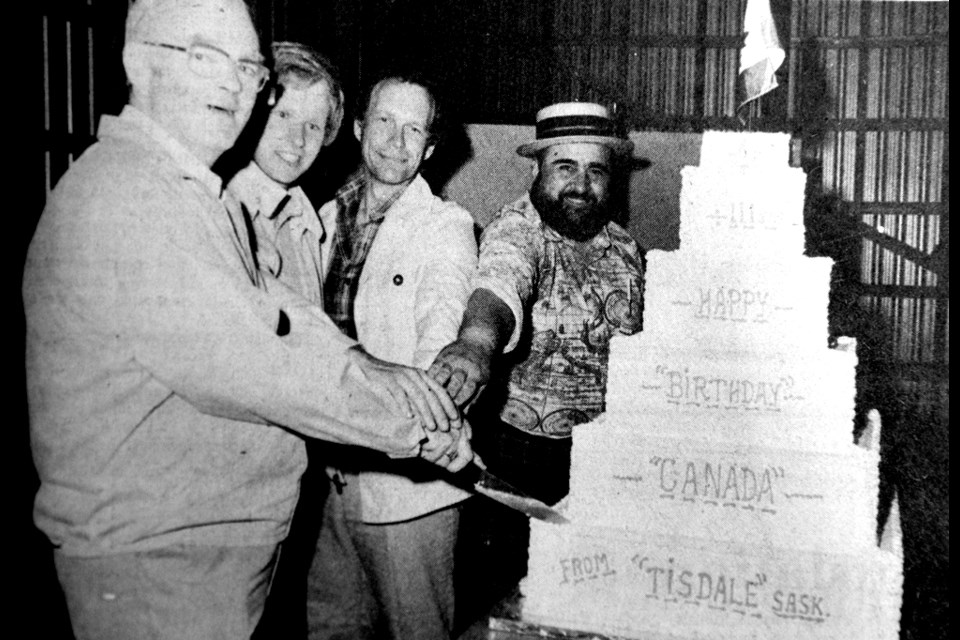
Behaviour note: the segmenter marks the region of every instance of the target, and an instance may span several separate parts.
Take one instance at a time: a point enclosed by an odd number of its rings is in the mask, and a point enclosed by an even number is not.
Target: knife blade
[[[489,471],[486,466],[478,457],[475,456],[468,468],[460,472],[462,479],[470,478],[468,482],[459,484],[470,484],[473,491],[532,517],[549,522],[561,524],[570,521],[556,509],[518,489]]]

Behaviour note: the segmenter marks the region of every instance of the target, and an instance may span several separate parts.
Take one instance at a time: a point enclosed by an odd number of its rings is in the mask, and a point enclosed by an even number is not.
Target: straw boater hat
[[[526,157],[532,157],[546,147],[556,144],[580,142],[596,143],[608,146],[616,153],[629,154],[633,147],[630,141],[616,135],[614,123],[606,107],[599,104],[582,102],[568,102],[554,104],[540,110],[536,116],[536,140],[519,146],[516,153]]]

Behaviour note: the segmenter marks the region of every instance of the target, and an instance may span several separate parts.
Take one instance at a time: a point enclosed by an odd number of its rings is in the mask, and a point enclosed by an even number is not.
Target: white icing
[[[632,531],[666,535],[674,531],[687,537],[748,543],[764,547],[812,549],[828,552],[858,552],[876,546],[877,476],[877,453],[853,446],[843,453],[826,453],[767,448],[739,443],[719,446],[701,439],[685,440],[649,434],[640,421],[632,430],[602,423],[578,426],[572,454],[571,490],[565,515],[575,522],[610,527],[628,526]]]
[[[831,260],[803,257],[803,171],[787,167],[789,135],[707,131],[704,135],[700,166],[682,169],[680,250],[648,254],[643,331],[638,335],[611,339],[605,414],[592,423],[574,427],[570,494],[562,505],[572,524],[558,526],[532,521],[528,575],[522,584],[524,620],[555,626],[641,638],[897,638],[902,591],[902,555],[877,545],[878,453],[853,445],[856,354],[853,340],[842,340],[842,349],[827,348],[827,314]]]
[[[750,254],[727,260],[695,255],[685,251],[671,252],[648,252],[645,301],[643,319],[644,334],[655,336],[663,343],[679,349],[700,348],[723,351],[756,351],[756,344],[769,345],[777,351],[806,353],[826,347],[828,338],[828,309],[831,262],[830,258],[809,258],[799,257],[778,262],[762,261]]]
[[[778,132],[754,132],[747,134],[735,131],[707,131],[703,133],[699,166],[721,170],[734,166],[749,166],[751,171],[772,167],[787,166],[789,159],[790,134]]]
[[[738,543],[651,535],[587,525],[574,527],[531,521],[531,571],[521,584],[524,620],[538,624],[638,638],[817,640],[843,638],[897,639],[902,568],[895,554],[875,547],[852,555],[770,548],[749,539]]]

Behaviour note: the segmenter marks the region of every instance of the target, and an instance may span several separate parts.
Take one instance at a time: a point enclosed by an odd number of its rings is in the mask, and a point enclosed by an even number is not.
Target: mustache
[[[566,201],[571,198],[577,198],[584,201],[586,204],[593,205],[598,204],[598,199],[590,190],[580,190],[573,188],[566,188],[558,194],[557,199],[559,201]]]

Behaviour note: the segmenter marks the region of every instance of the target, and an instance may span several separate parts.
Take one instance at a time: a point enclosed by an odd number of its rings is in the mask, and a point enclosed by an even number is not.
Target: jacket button
[[[397,274],[393,276],[393,280],[392,280],[394,285],[398,286],[402,285],[404,280],[402,275],[401,274]]]

